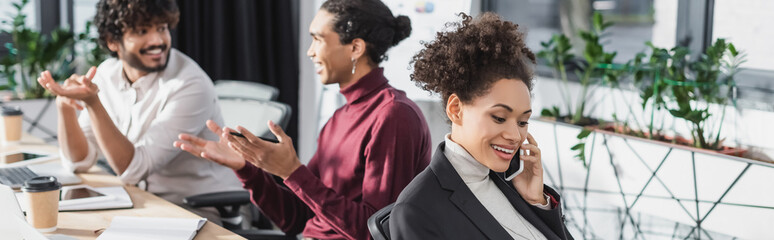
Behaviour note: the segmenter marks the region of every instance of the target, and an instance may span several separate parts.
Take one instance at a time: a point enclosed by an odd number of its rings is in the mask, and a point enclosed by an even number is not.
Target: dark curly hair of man
[[[342,44],[349,44],[356,38],[362,38],[366,43],[366,53],[371,61],[376,64],[380,63],[387,58],[385,54],[387,50],[409,36],[412,31],[410,18],[402,15],[395,17],[387,6],[380,0],[328,0],[322,4],[321,9],[326,11],[335,15],[333,25],[333,30],[338,34]]]
[[[523,81],[531,92],[533,84],[533,66],[536,62],[535,55],[525,44],[525,34],[519,30],[519,26],[511,22],[502,20],[496,13],[485,13],[475,19],[461,12],[462,22],[450,22],[446,24],[447,31],[438,32],[435,39],[430,42],[423,42],[424,49],[414,56],[411,62],[414,66],[414,71],[411,78],[418,86],[428,91],[440,93],[443,98],[443,104],[446,108],[446,102],[452,94],[456,94],[462,102],[468,103],[476,97],[486,94],[493,83],[501,79],[517,79]]]
[[[107,46],[108,41],[121,41],[124,33],[138,27],[144,27],[159,23],[167,23],[170,29],[174,28],[178,23],[180,13],[177,5],[174,0],[100,0],[97,5],[97,13],[94,18],[94,23],[97,28],[99,35],[99,43],[102,48],[110,52],[111,56],[117,57],[117,53],[109,50]]]

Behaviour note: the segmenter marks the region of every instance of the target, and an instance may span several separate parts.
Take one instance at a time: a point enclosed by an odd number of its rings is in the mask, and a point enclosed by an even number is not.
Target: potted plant
[[[650,118],[645,120],[646,126],[633,129],[625,125],[604,129],[618,133],[704,149],[714,150],[727,154],[740,156],[745,151],[722,146],[723,141],[720,137],[726,109],[730,104],[736,107],[735,101],[731,96],[735,83],[732,78],[744,61],[745,54],[736,50],[734,46],[723,39],[719,39],[711,46],[695,62],[689,59],[690,52],[687,48],[679,46],[668,50],[657,47],[647,41],[651,54],[647,61],[642,61],[646,53],[639,53],[626,67],[634,69],[634,83],[640,91],[642,108]],[[687,121],[692,139],[686,139],[678,135],[668,136],[663,132],[666,114]],[[719,116],[710,114],[711,105],[716,105],[722,111]]]
[[[582,130],[576,137],[579,142],[570,148],[577,153],[576,158],[585,163],[585,143],[590,131],[596,128],[600,130],[717,151],[739,156],[744,152],[740,150],[722,146],[721,132],[726,108],[736,104],[730,96],[735,84],[732,78],[744,60],[744,54],[737,51],[734,46],[720,39],[707,49],[698,60],[689,60],[690,50],[679,46],[668,50],[654,46],[647,42],[652,54],[646,59],[646,53],[641,53],[625,64],[616,64],[612,62],[616,52],[605,52],[600,40],[606,28],[613,24],[605,21],[599,13],[595,13],[592,21],[593,29],[589,31],[580,31],[579,35],[586,43],[583,53],[583,60],[577,61],[571,52],[572,46],[569,39],[561,34],[554,35],[549,41],[541,43],[544,49],[537,54],[553,68],[561,81],[560,92],[564,106],[552,106],[541,111],[541,116],[552,118],[558,121],[591,128]],[[599,86],[609,87],[612,96],[616,90],[623,96],[619,80],[629,75],[633,76],[633,86],[640,91],[642,119],[638,118],[633,104],[625,104],[628,110],[623,119],[613,112],[611,125],[590,117],[598,103],[588,103],[589,98]],[[691,138],[687,139],[677,135],[669,136],[664,132],[666,121],[668,115],[685,121],[689,126]],[[567,72],[572,63],[577,63],[576,76],[580,84],[580,91],[577,95],[577,101],[572,103]],[[721,114],[710,114],[710,106],[720,106]]]
[[[94,37],[90,37],[90,23],[87,23],[86,31],[77,37],[69,30],[61,28],[55,29],[48,34],[44,34],[25,25],[26,16],[21,10],[29,3],[29,0],[22,0],[13,4],[15,11],[14,15],[2,20],[2,24],[6,26],[1,32],[10,36],[12,41],[4,44],[3,46],[9,53],[0,57],[0,79],[4,78],[5,85],[0,82],[0,91],[6,92],[5,97],[0,99],[0,105],[7,104],[20,106],[24,112],[25,130],[39,137],[50,139],[54,139],[56,135],[56,114],[52,96],[44,88],[38,84],[36,80],[41,71],[50,70],[55,79],[63,80],[73,72],[75,58],[73,52],[76,40],[87,50],[91,49],[85,60],[88,64],[97,64],[105,58]]]
[[[684,66],[685,59],[689,52],[687,48],[679,46],[669,50],[655,47],[649,42],[645,42],[651,51],[649,58],[643,51],[623,65],[611,65],[607,68],[614,68],[633,76],[632,87],[639,92],[642,119],[639,119],[632,108],[635,104],[628,102],[626,104],[628,111],[624,119],[619,118],[616,113],[612,114],[613,122],[609,125],[601,127],[604,130],[621,134],[662,141],[674,141],[680,138],[669,137],[664,133],[666,114],[663,110],[666,106],[665,95],[666,85],[661,80],[663,75],[667,78],[676,78],[684,72],[679,66]],[[621,87],[616,85],[611,91],[617,90],[622,93]],[[629,125],[633,122],[634,126]]]
[[[692,78],[686,77],[685,71],[675,79],[663,79],[664,83],[668,86],[674,107],[668,108],[669,113],[675,117],[685,120],[689,125],[691,133],[692,147],[714,150],[733,155],[741,156],[745,151],[723,146],[723,139],[720,138],[725,118],[726,109],[730,104],[736,107],[736,103],[732,96],[735,85],[733,77],[738,70],[739,65],[745,61],[744,54],[736,50],[733,44],[727,42],[723,39],[718,39],[714,44],[708,47],[698,60],[676,67],[690,70]],[[719,117],[709,111],[713,104],[719,106],[721,113]]]
[[[600,85],[617,86],[622,71],[599,66],[613,65],[613,60],[618,53],[614,52],[606,52],[602,43],[602,38],[606,29],[614,24],[610,22],[606,22],[601,14],[597,12],[592,16],[592,29],[588,31],[582,30],[578,33],[585,44],[583,51],[583,58],[579,60],[571,53],[572,45],[569,38],[563,34],[556,34],[547,42],[542,42],[543,49],[537,53],[539,57],[547,62],[549,66],[553,67],[562,82],[560,89],[566,113],[562,113],[559,106],[544,108],[541,112],[541,116],[555,119],[559,121],[581,126],[596,126],[600,122],[596,119],[589,117],[597,106],[597,102],[590,103],[589,99]],[[580,92],[576,93],[577,100],[572,103],[568,79],[568,65],[574,67],[574,73],[581,87]],[[578,152],[577,158],[585,163],[584,143],[589,134],[584,131],[578,135],[579,143],[572,148]]]
[[[6,78],[7,84],[4,88],[13,91],[17,99],[26,99],[43,98],[47,96],[45,89],[38,85],[35,78],[44,70],[50,70],[57,80],[72,73],[71,65],[72,59],[71,49],[74,42],[73,35],[70,31],[60,28],[53,30],[48,36],[26,26],[25,22],[26,16],[21,10],[28,4],[29,0],[23,0],[19,3],[13,3],[17,14],[10,20],[2,20],[3,24],[7,25],[9,30],[3,30],[4,33],[12,35],[12,42],[6,43],[4,47],[8,50],[8,54],[0,59],[0,65],[2,65],[2,75]]]
[[[614,24],[605,21],[600,13],[594,13],[592,24],[593,28],[589,31],[579,30],[579,35],[585,43],[582,60],[577,60],[571,52],[572,46],[568,37],[563,34],[556,34],[547,42],[542,42],[543,49],[537,55],[546,61],[549,66],[553,67],[563,83],[562,93],[567,113],[563,115],[558,106],[541,110],[541,115],[545,117],[552,117],[558,120],[581,126],[595,125],[599,122],[589,116],[594,108],[595,102],[590,107],[588,100],[599,84],[617,82],[618,75],[611,71],[607,71],[598,67],[601,64],[611,64],[617,52],[605,52],[601,40],[604,30]],[[581,86],[581,89],[573,106],[568,85],[567,65],[574,64],[578,65],[574,72]]]
[[[697,210],[701,201],[725,202],[724,197],[740,191],[730,191],[735,184],[755,177],[743,173],[771,169],[771,163],[758,163],[720,154],[739,156],[745,151],[724,146],[723,134],[730,130],[723,130],[726,111],[736,107],[734,92],[734,77],[744,60],[745,54],[723,39],[718,40],[697,58],[692,59],[688,48],[678,47],[669,49],[659,48],[648,42],[649,52],[639,54],[625,64],[597,61],[590,85],[584,86],[581,80],[581,89],[589,89],[591,95],[597,86],[606,86],[607,97],[632,89],[635,94],[624,96],[626,101],[615,100],[599,109],[613,104],[612,125],[605,125],[605,119],[599,118],[600,127],[581,127],[560,123],[562,118],[571,119],[577,112],[577,108],[570,104],[567,78],[558,70],[569,69],[574,58],[568,51],[570,42],[557,35],[543,45],[545,49],[539,56],[550,63],[557,72],[559,88],[546,89],[541,87],[540,91],[560,92],[561,97],[547,96],[561,100],[566,105],[549,106],[543,110],[545,116],[556,117],[557,121],[538,121],[529,127],[533,135],[540,137],[541,144],[556,149],[544,151],[543,163],[547,184],[554,186],[562,194],[578,200],[566,207],[583,213],[583,219],[577,218],[585,237],[595,238],[599,236],[585,235],[587,225],[596,221],[585,221],[587,214],[601,202],[614,207],[599,212],[612,213],[626,224],[638,225],[640,213],[646,213],[683,224],[686,212],[689,216],[701,213],[679,210],[685,208],[685,199],[695,202]],[[711,226],[702,224],[708,213],[702,218],[694,219],[697,229]],[[582,114],[594,113],[592,101]],[[617,80],[632,76],[632,83]],[[588,41],[594,43],[594,36],[584,36]],[[715,191],[721,185],[727,192]],[[579,73],[586,74],[586,68],[580,68]],[[716,176],[720,172],[722,176],[706,178],[700,176]],[[755,179],[740,186],[760,181]],[[684,178],[693,175],[693,182]],[[617,108],[624,102],[627,107]],[[585,63],[591,62],[584,55]],[[661,211],[651,211],[655,207]]]

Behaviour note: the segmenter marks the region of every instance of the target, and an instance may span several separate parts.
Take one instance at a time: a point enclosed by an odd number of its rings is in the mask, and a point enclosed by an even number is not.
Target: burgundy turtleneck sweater
[[[250,164],[236,172],[244,187],[251,192],[252,201],[285,232],[297,233],[302,230],[305,237],[324,239],[370,239],[366,220],[377,211],[395,201],[404,187],[429,164],[431,157],[431,137],[425,118],[416,104],[406,97],[405,93],[390,86],[383,74],[383,68],[373,70],[354,84],[340,91],[348,102],[336,111],[321,131],[316,153],[306,166],[301,166],[284,181],[288,188],[280,187],[270,175]]]

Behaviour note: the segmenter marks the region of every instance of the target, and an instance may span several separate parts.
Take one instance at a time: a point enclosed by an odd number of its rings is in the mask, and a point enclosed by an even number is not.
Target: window
[[[73,0],[73,29],[75,33],[81,33],[85,31],[85,26],[87,21],[92,21],[96,13],[96,6],[99,0]],[[91,35],[97,36],[96,29],[92,29]]]
[[[72,3],[72,18],[70,19],[72,26],[71,28],[74,32],[77,35],[85,32],[86,23],[93,20],[97,10],[96,6],[99,0],[74,0]],[[97,44],[87,41],[81,41],[75,45],[76,56],[84,61],[90,57],[89,52],[91,49],[98,48]],[[76,72],[81,73],[86,72],[89,66],[86,64],[80,64],[76,70]],[[92,24],[89,35],[92,37],[98,37],[97,28]]]
[[[736,48],[747,53],[747,62],[741,66],[750,69],[774,71],[774,64],[772,56],[774,56],[774,48],[769,40],[774,38],[774,29],[769,24],[774,21],[774,17],[771,13],[774,8],[774,1],[768,0],[749,0],[745,1],[723,0],[715,0],[714,13],[714,19],[712,25],[713,40],[719,38],[725,38],[734,44]]]
[[[774,56],[774,48],[765,40],[774,38],[774,29],[767,25],[774,20],[770,13],[774,6],[774,0],[751,0],[745,1],[723,0],[704,1],[646,0],[482,0],[483,11],[495,11],[506,19],[526,27],[528,36],[527,44],[535,53],[541,49],[540,42],[549,40],[552,35],[563,31],[569,23],[588,22],[591,16],[582,16],[584,7],[590,12],[598,11],[602,13],[606,20],[613,21],[615,25],[608,29],[608,35],[603,40],[606,51],[617,51],[616,62],[623,63],[631,59],[637,53],[647,49],[644,43],[649,40],[656,46],[663,48],[670,48],[680,44],[690,49],[692,57],[698,57],[706,47],[718,38],[725,38],[747,54],[747,61],[735,78],[738,89],[739,106],[767,111],[774,111],[774,105],[769,104],[774,100],[774,64],[771,56]],[[545,66],[538,66],[537,74],[550,74]],[[580,49],[576,49],[576,55],[580,55]],[[562,4],[572,5],[568,7]]]
[[[16,8],[12,5],[15,3],[21,3],[21,0],[0,0],[0,9],[3,9],[0,12],[0,20],[5,21],[9,21],[8,23],[2,24],[1,28],[4,30],[9,30],[9,26],[11,23],[13,17],[16,13]],[[37,28],[38,16],[39,15],[35,13],[37,9],[36,4],[37,1],[31,1],[24,7],[23,11],[27,16],[25,23],[28,27]]]
[[[541,49],[541,42],[549,40],[552,35],[563,32],[571,38],[570,33],[577,37],[577,29],[583,29],[581,22],[590,22],[591,14],[596,11],[602,13],[606,21],[611,21],[616,24],[607,29],[607,35],[604,41],[606,50],[618,52],[616,61],[622,63],[632,59],[637,53],[648,49],[644,42],[649,41],[660,47],[670,48],[675,45],[675,39],[677,12],[678,6],[677,1],[667,0],[626,0],[568,1],[554,0],[550,1],[526,0],[493,0],[488,3],[490,9],[485,9],[502,15],[505,19],[526,27],[528,45],[535,53]],[[576,47],[576,55],[580,55],[581,48]]]

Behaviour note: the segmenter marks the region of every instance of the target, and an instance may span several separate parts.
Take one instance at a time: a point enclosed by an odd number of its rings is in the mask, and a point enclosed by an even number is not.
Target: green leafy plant
[[[18,91],[18,98],[43,98],[47,92],[35,80],[41,71],[49,69],[56,80],[68,75],[73,71],[70,65],[72,61],[72,46],[74,42],[73,35],[70,31],[61,28],[53,30],[48,36],[25,26],[26,15],[21,10],[28,4],[29,0],[22,0],[18,3],[13,3],[16,13],[11,20],[3,20],[2,22],[9,29],[2,32],[12,35],[12,42],[7,43],[3,46],[8,50],[8,54],[0,58],[1,72],[7,81],[7,85],[2,88]]]
[[[578,152],[575,156],[576,160],[577,159],[583,163],[584,167],[587,167],[586,157],[585,150],[586,141],[588,137],[592,131],[590,128],[583,128],[579,134],[576,137],[579,142],[575,145],[571,147],[571,150]]]
[[[548,117],[555,117],[560,116],[561,112],[558,107],[559,106],[553,106],[550,108],[543,108],[541,112],[541,116]]]
[[[720,137],[726,109],[730,102],[732,92],[735,85],[733,77],[738,70],[739,65],[744,62],[745,55],[737,51],[734,46],[723,39],[718,39],[713,45],[709,46],[697,61],[686,64],[688,69],[692,71],[694,78],[690,79],[683,76],[677,79],[665,79],[666,83],[670,86],[673,98],[678,108],[669,108],[669,113],[675,117],[683,119],[689,123],[694,147],[717,150],[722,149],[722,141]],[[715,119],[711,119],[710,104],[717,104],[722,108],[721,115]],[[727,91],[721,92],[721,88]]]
[[[639,69],[635,75],[635,83],[639,84],[641,91],[642,106],[651,105],[650,119],[648,134],[649,139],[659,135],[663,127],[663,114],[662,117],[662,126],[654,126],[654,117],[660,110],[665,110],[671,115],[687,122],[691,131],[692,145],[698,148],[718,150],[722,149],[722,140],[720,136],[725,116],[725,110],[730,104],[736,107],[736,103],[733,99],[732,95],[735,84],[733,77],[738,71],[740,65],[745,62],[745,54],[737,51],[733,44],[728,43],[723,39],[719,39],[707,49],[696,61],[689,61],[690,52],[687,48],[678,46],[669,50],[657,47],[648,42],[647,44],[652,51],[648,62],[638,61],[645,53],[638,54],[634,64]],[[709,110],[712,104],[718,105],[722,110],[720,116],[713,117]],[[677,136],[671,140],[676,142]]]
[[[595,88],[591,88],[603,84],[611,84],[616,85],[620,74],[615,71],[609,71],[599,67],[602,64],[612,64],[617,52],[605,52],[601,39],[605,30],[614,23],[605,22],[601,13],[594,13],[592,21],[592,29],[588,31],[580,31],[579,35],[585,43],[582,60],[578,61],[571,52],[572,46],[567,36],[560,34],[555,35],[547,42],[542,42],[543,49],[537,55],[547,62],[549,66],[553,67],[563,83],[562,93],[567,113],[563,116],[559,111],[555,111],[558,107],[541,111],[542,116],[553,117],[574,124],[583,126],[596,124],[588,115],[595,107],[589,107],[588,99]],[[567,67],[568,63],[575,63],[580,66],[574,72],[581,86],[581,90],[574,104],[570,99],[570,91],[568,85]]]
[[[643,120],[644,124],[638,126],[640,133],[635,135],[640,135],[646,138],[660,140],[665,140],[663,132],[665,121],[665,115],[663,111],[666,107],[668,85],[662,79],[685,79],[685,68],[687,65],[687,57],[690,52],[687,48],[679,46],[671,49],[667,49],[656,47],[650,42],[645,42],[650,50],[650,56],[645,59],[647,55],[643,52],[636,55],[634,59],[631,60],[626,64],[634,70],[634,84],[640,92],[641,106],[644,112]]]
[[[745,61],[746,55],[724,40],[719,39],[695,60],[691,60],[689,48],[680,46],[669,49],[660,48],[646,41],[650,54],[639,53],[625,64],[617,64],[613,62],[617,52],[606,52],[602,43],[604,32],[613,23],[605,22],[601,14],[595,13],[592,19],[593,28],[589,31],[580,31],[578,34],[585,44],[582,59],[572,54],[573,47],[569,38],[562,34],[555,34],[548,42],[540,42],[543,48],[538,54],[555,72],[562,84],[559,88],[564,106],[556,105],[542,109],[541,115],[580,126],[594,125],[588,115],[593,112],[598,103],[588,103],[589,96],[594,94],[597,87],[604,86],[610,87],[611,95],[617,90],[624,97],[619,80],[633,75],[633,86],[639,90],[642,110],[640,120],[632,107],[637,105],[625,102],[628,112],[622,120],[615,112],[612,116],[614,122],[613,131],[635,136],[676,143],[691,145],[698,148],[717,150],[724,150],[723,141],[720,137],[727,107],[731,106],[736,108],[734,76]],[[666,119],[668,115],[684,120],[688,125],[691,132],[691,141],[679,136],[669,137],[664,134]],[[585,150],[587,139],[593,130],[587,126],[575,137],[579,142],[570,148],[576,153],[575,157],[587,167]],[[576,101],[572,103],[567,70],[573,70],[582,88]],[[711,107],[720,107],[721,114],[713,115]]]
[[[579,34],[585,43],[584,56],[585,64],[583,73],[576,72],[582,87],[581,95],[578,96],[578,102],[576,109],[572,118],[573,122],[578,123],[587,115],[586,110],[587,103],[589,96],[591,86],[602,84],[609,84],[614,86],[618,86],[618,79],[619,75],[618,71],[609,71],[599,67],[601,65],[608,65],[613,64],[613,60],[618,52],[605,52],[601,41],[604,31],[614,24],[611,22],[605,22],[602,15],[598,12],[593,15],[592,27],[592,31],[580,31]],[[602,82],[594,82],[600,80]]]
[[[538,57],[545,60],[555,71],[562,81],[561,95],[566,109],[566,115],[562,114],[558,105],[543,109],[540,114],[545,117],[552,117],[558,120],[581,126],[585,126],[598,124],[599,122],[589,117],[599,102],[589,104],[589,98],[599,86],[606,85],[617,87],[621,76],[625,71],[608,67],[612,65],[617,52],[605,52],[602,40],[606,29],[614,24],[610,22],[606,22],[601,14],[597,12],[592,16],[592,29],[588,31],[581,30],[578,34],[585,44],[583,51],[583,58],[579,60],[571,52],[572,46],[569,38],[562,34],[555,35],[547,42],[542,42],[543,49],[538,53]],[[582,88],[577,95],[577,99],[573,104],[568,85],[567,66],[571,63],[578,64],[578,69],[573,70]],[[585,142],[590,132],[582,132],[577,136],[579,143],[571,148],[579,153],[575,157],[585,163]]]
[[[572,113],[572,107],[570,99],[570,94],[567,75],[566,64],[573,61],[575,57],[571,52],[572,46],[568,37],[563,34],[555,34],[548,42],[541,42],[543,49],[538,54],[538,56],[546,61],[549,66],[555,69],[555,73],[559,75],[559,77],[562,82],[562,88],[559,89],[565,106],[568,113]],[[561,114],[557,106],[553,106],[552,110],[547,108],[542,110],[541,115],[548,117],[554,117],[559,118]]]

